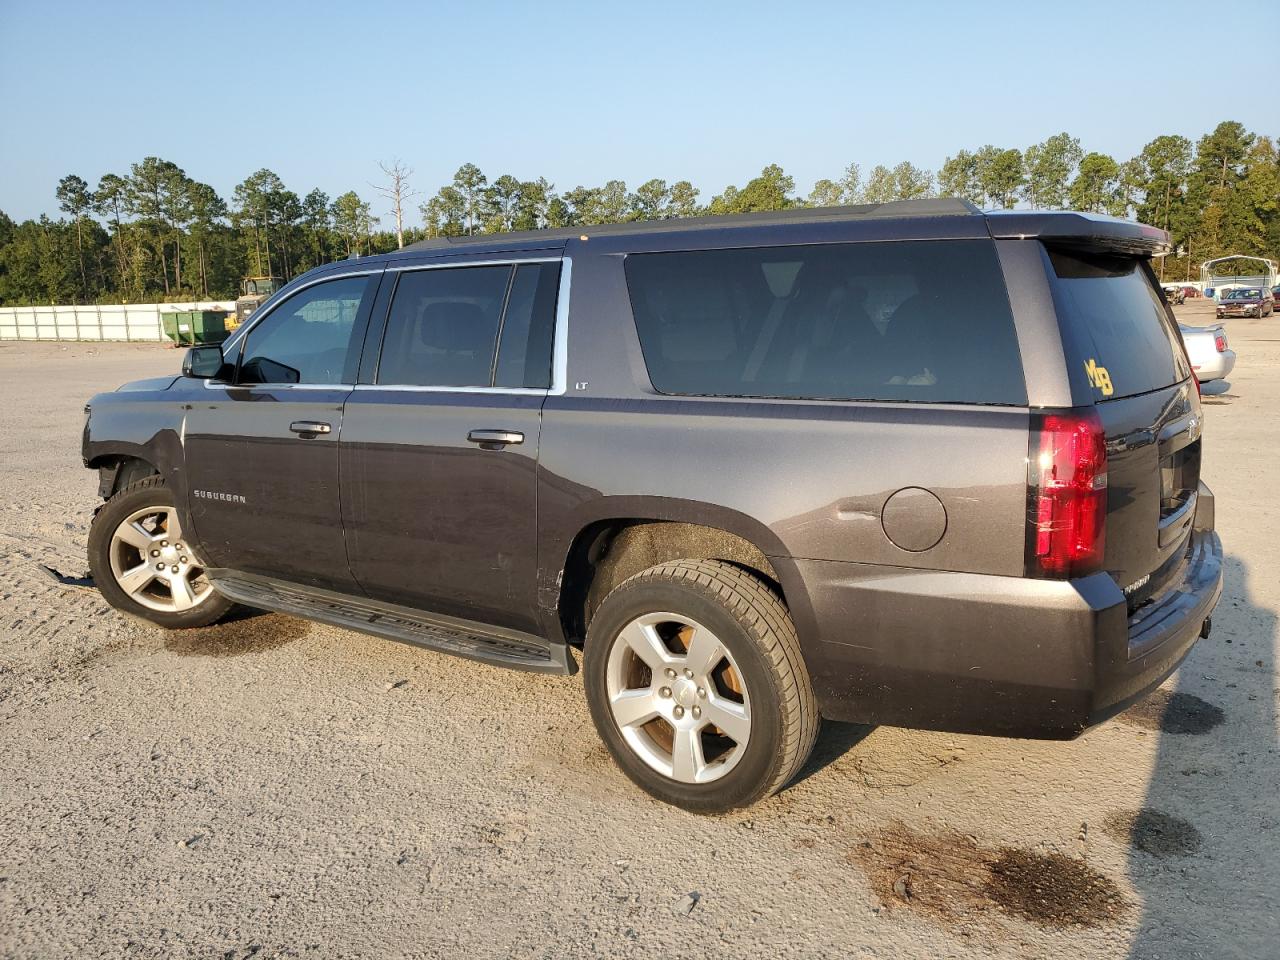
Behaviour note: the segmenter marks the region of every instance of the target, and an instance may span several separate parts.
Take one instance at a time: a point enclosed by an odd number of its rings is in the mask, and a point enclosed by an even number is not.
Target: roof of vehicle
[[[437,238],[419,241],[393,253],[361,258],[362,262],[396,258],[408,254],[472,254],[558,248],[575,239],[640,237],[691,232],[755,231],[772,226],[835,225],[843,222],[862,225],[861,237],[871,239],[866,230],[884,221],[886,237],[902,235],[891,227],[894,221],[910,220],[921,225],[915,236],[931,232],[923,220],[936,219],[940,236],[955,236],[954,225],[969,218],[983,218],[984,232],[995,238],[1039,238],[1058,243],[1093,246],[1144,256],[1161,255],[1169,251],[1169,236],[1165,231],[1136,222],[1094,214],[1064,211],[983,211],[967,201],[955,198],[933,198],[835,207],[799,208],[777,211],[717,216],[703,216]]]
[[[964,216],[981,215],[979,208],[961,199],[937,198],[844,206],[795,208],[785,210],[726,215],[714,215],[646,221],[638,221],[456,237],[441,237],[421,241],[404,248],[411,251],[445,250],[461,246],[481,246],[490,243],[508,244],[526,240],[552,241],[586,236],[617,236],[708,229],[732,229],[736,227],[759,227],[780,224],[916,217]]]

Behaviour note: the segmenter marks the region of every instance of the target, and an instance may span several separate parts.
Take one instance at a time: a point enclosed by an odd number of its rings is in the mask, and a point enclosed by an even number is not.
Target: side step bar
[[[555,644],[535,635],[426,612],[367,598],[356,597],[225,569],[212,569],[205,571],[218,592],[235,601],[253,607],[292,614],[341,627],[487,663],[535,672],[563,675],[575,674],[577,667],[565,644]]]

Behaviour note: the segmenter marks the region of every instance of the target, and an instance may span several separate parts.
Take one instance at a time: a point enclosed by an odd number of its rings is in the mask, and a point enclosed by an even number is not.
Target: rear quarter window
[[[1189,377],[1190,371],[1179,336],[1171,322],[1147,263],[1132,257],[1047,249],[1055,307],[1067,350],[1070,376],[1075,389],[1102,401],[1128,397],[1171,386]]]
[[[913,242],[822,244],[628,255],[624,268],[645,362],[654,389],[667,394],[740,397],[899,401],[1025,405],[1027,396],[1015,328],[993,243],[987,239]]]

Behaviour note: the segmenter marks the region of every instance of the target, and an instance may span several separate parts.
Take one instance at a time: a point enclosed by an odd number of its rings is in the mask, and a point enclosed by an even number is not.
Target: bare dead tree
[[[417,195],[418,191],[409,188],[409,177],[413,175],[413,170],[404,166],[399,160],[389,166],[380,162],[379,166],[389,181],[384,185],[369,184],[378,192],[391,201],[395,220],[398,248],[404,248],[403,229],[403,207],[408,200]]]

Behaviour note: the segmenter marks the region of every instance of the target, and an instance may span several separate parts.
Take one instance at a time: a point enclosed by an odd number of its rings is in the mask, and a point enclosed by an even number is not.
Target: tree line
[[[808,196],[797,196],[794,179],[774,164],[740,187],[731,184],[702,204],[699,189],[686,180],[651,179],[632,189],[621,179],[559,191],[545,177],[526,181],[506,173],[491,180],[471,162],[417,206],[418,225],[412,225],[412,171],[400,164],[380,165],[384,180],[369,187],[390,202],[391,229],[382,229],[370,203],[353,190],[332,199],[318,188],[299,196],[267,168],[249,175],[226,199],[170,161],[151,156],[131,165],[128,174],[104,173],[94,186],[74,173],[59,180],[54,194],[62,216],[15,222],[0,211],[0,303],[8,305],[231,298],[246,275],[275,275],[286,280],[317,265],[350,256],[386,252],[421,238],[934,197],[960,197],[987,208],[1073,209],[1138,219],[1169,231],[1179,252],[1160,264],[1172,277],[1191,276],[1200,260],[1235,252],[1276,258],[1280,250],[1280,155],[1273,140],[1228,120],[1195,142],[1178,135],[1158,136],[1127,161],[1083,149],[1079,139],[1063,132],[1024,149],[988,145],[956,152],[935,172],[907,162],[863,170],[853,162],[836,177],[817,180]]]

